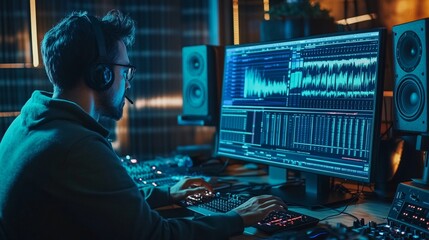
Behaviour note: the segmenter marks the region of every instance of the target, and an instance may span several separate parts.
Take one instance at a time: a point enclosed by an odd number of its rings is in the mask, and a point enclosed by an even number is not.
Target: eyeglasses
[[[120,66],[128,69],[124,72],[124,78],[129,82],[133,79],[136,69],[137,68],[133,65],[127,64],[129,65],[114,63],[108,63],[111,65]]]

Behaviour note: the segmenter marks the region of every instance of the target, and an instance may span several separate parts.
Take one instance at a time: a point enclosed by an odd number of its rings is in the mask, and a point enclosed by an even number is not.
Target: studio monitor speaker
[[[429,19],[423,19],[393,26],[393,36],[394,68],[394,104],[395,128],[400,131],[423,133],[428,133],[428,48],[427,43],[429,40],[428,36],[429,30],[428,25]]]
[[[199,119],[203,120],[210,125],[214,124],[218,116],[219,103],[220,99],[221,82],[223,65],[223,48],[218,46],[204,45],[196,45],[194,46],[186,46],[182,48],[183,84],[182,94],[183,98],[183,108],[182,115],[184,119]]]

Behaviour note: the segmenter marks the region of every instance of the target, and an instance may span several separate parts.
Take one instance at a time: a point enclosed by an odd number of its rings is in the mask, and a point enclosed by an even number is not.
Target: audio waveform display
[[[375,83],[377,76],[377,57],[371,57],[369,58],[356,58],[326,61],[303,62],[303,67],[291,74],[291,78],[290,91],[294,93],[300,93],[302,97],[341,98],[372,98],[376,87]]]
[[[227,47],[225,51],[225,62],[222,86],[222,96],[217,151],[218,155],[259,163],[305,171],[312,173],[360,181],[369,182],[373,166],[372,162],[378,157],[379,136],[381,116],[381,105],[383,84],[385,29],[376,29],[367,31],[342,33],[277,42],[236,45]]]
[[[283,75],[283,81],[279,82],[280,81],[274,81],[263,77],[262,74],[255,69],[251,68],[246,68],[244,76],[244,88],[243,92],[244,98],[248,98],[254,96],[260,97],[265,97],[273,95],[279,95],[281,96],[286,94],[287,90],[287,86],[285,77]]]

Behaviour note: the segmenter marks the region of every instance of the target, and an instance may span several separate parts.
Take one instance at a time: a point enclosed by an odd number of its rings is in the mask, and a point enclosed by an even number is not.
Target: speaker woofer
[[[199,81],[195,79],[190,82],[186,89],[186,98],[185,98],[189,104],[193,107],[199,107],[203,105],[206,99],[205,92],[203,84]]]
[[[187,61],[186,65],[188,69],[187,69],[190,75],[195,76],[200,76],[202,73],[205,67],[204,64],[204,59],[202,55],[197,52],[192,52],[188,57],[186,61]]]
[[[413,31],[406,31],[399,38],[396,50],[396,57],[397,61],[400,66],[404,71],[409,72],[413,71],[419,63],[421,59],[422,53],[422,45],[420,39],[417,34]]]
[[[417,119],[420,115],[424,106],[425,102],[424,97],[423,87],[418,79],[414,76],[406,75],[400,84],[397,89],[397,93],[395,96],[395,100],[397,111],[401,115],[403,119],[410,121]]]

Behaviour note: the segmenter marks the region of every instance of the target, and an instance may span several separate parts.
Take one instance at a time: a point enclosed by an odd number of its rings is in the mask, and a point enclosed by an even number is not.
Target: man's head
[[[47,32],[42,42],[42,55],[48,77],[54,87],[54,91],[58,93],[67,92],[77,87],[83,80],[88,87],[97,92],[96,97],[98,109],[101,114],[118,120],[122,115],[122,110],[125,91],[130,86],[128,81],[130,76],[134,73],[134,68],[130,65],[127,53],[127,48],[133,44],[134,40],[135,28],[134,21],[117,10],[112,10],[105,16],[101,20],[89,15],[85,12],[75,12],[66,17],[59,23]]]

